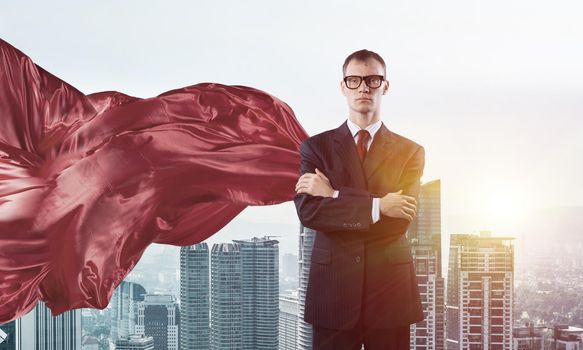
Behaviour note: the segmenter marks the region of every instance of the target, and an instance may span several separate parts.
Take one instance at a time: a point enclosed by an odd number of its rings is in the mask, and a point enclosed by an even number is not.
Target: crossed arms
[[[349,187],[340,187],[336,192],[325,174],[321,171],[322,165],[308,140],[302,143],[300,150],[301,159],[300,164],[300,171],[301,175],[296,185],[296,195],[294,199],[299,218],[303,225],[322,232],[342,230],[367,230],[378,231],[396,235],[405,233],[406,229],[417,213],[417,203],[416,198],[419,194],[420,180],[424,165],[424,149],[420,145],[407,162],[399,182],[401,190],[376,198],[366,190]],[[379,221],[374,220],[373,201],[378,200]]]

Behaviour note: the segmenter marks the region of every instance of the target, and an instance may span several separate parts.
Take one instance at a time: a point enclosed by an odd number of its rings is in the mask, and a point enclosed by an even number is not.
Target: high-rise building
[[[138,283],[122,281],[114,292],[110,302],[111,310],[111,329],[110,334],[111,338],[114,342],[119,338],[125,338],[132,334],[136,334],[135,327],[137,323],[137,303],[143,301],[146,294],[146,291],[144,287]]]
[[[233,241],[241,247],[240,248],[242,268],[242,310],[243,322],[242,327],[243,349],[247,350],[268,350],[276,349],[278,345],[279,292],[279,241],[267,238],[268,237]]]
[[[255,238],[246,240],[237,240],[232,243],[214,244],[211,251],[211,349],[276,349],[278,342],[278,330],[279,254],[278,241],[267,238]]]
[[[410,348],[414,350],[443,350],[445,346],[444,332],[445,326],[445,312],[444,279],[442,275],[441,260],[441,195],[440,180],[435,180],[421,185],[419,196],[417,217],[413,220],[407,233],[407,238],[411,244],[419,289],[425,316],[424,320],[415,324],[411,325]]]
[[[242,270],[240,249],[239,244],[223,243],[221,244],[214,244],[211,251],[211,325],[210,348],[214,350],[231,349],[235,350],[243,348],[242,341]]]
[[[438,260],[436,266],[438,275],[442,276],[441,247],[441,181],[438,179],[423,184],[420,189],[418,199],[418,208],[417,217],[411,223],[407,233],[407,237],[412,244],[418,245],[424,247],[429,247],[435,250]]]
[[[487,232],[481,232],[480,235],[464,234],[455,234],[451,236],[448,272],[447,313],[447,350],[469,349],[512,350],[514,252],[511,237],[493,237]]]
[[[139,335],[131,335],[127,337],[118,338],[115,343],[116,347],[116,350],[155,350],[153,337],[149,336]]]
[[[155,350],[178,350],[178,331],[180,320],[178,306],[173,296],[169,295],[154,295],[148,294],[144,296],[144,301],[138,302],[138,322],[136,326],[136,335],[152,336],[154,343]]]
[[[81,338],[82,334],[81,323],[81,315],[80,310],[72,310],[55,317],[52,316],[51,311],[47,308],[43,302],[38,302],[35,308],[27,314],[16,321],[15,333],[16,337],[16,350],[81,350]]]
[[[180,258],[180,348],[191,350],[205,350],[210,348],[210,327],[209,309],[210,305],[209,266],[209,251],[207,243],[201,243],[191,246],[181,247]]]
[[[312,337],[313,333],[312,329],[312,325],[304,321],[305,301],[309,275],[312,250],[316,232],[309,228],[300,225],[299,244],[299,255],[298,259],[299,263],[298,314],[297,350],[312,350]]]
[[[279,300],[279,350],[296,350],[298,325],[298,308],[299,308],[297,295],[280,295]]]

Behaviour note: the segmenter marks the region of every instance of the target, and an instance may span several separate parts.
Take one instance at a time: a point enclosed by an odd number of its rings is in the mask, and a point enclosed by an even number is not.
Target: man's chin
[[[369,113],[371,110],[372,109],[367,106],[355,106],[354,105],[353,110],[359,113]]]

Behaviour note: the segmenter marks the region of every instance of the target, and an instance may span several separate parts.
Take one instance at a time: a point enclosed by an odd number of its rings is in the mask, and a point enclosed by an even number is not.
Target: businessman
[[[339,127],[311,137],[301,144],[300,177],[296,185],[295,205],[301,224],[317,231],[312,252],[304,319],[313,325],[313,349],[360,350],[363,344],[366,350],[389,349],[409,349],[409,326],[424,319],[410,247],[405,235],[408,225],[417,216],[417,201],[424,164],[424,148],[416,143],[389,130],[381,120],[381,99],[389,90],[385,63],[381,56],[369,50],[359,50],[348,56],[343,64],[343,77],[340,88],[348,103],[348,119]]]

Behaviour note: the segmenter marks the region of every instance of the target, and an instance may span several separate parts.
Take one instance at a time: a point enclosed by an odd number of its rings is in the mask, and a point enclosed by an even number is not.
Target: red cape
[[[42,298],[56,315],[75,308],[106,308],[115,288],[136,264],[150,243],[190,245],[204,240],[222,228],[248,205],[269,205],[291,200],[299,173],[299,144],[308,137],[288,105],[267,93],[248,87],[205,83],[170,91],[153,98],[144,99],[128,96],[118,92],[104,92],[86,95],[34,64],[30,58],[0,39],[0,325],[26,314]]]

